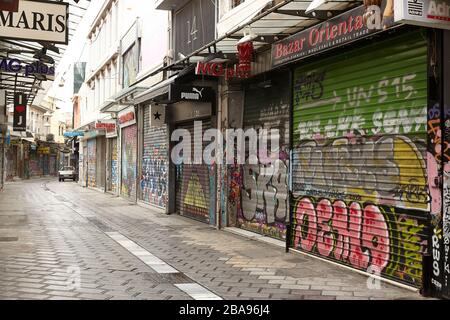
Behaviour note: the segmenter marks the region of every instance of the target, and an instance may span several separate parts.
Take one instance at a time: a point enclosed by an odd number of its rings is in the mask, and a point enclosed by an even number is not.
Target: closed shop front
[[[176,166],[176,211],[181,215],[201,221],[206,223],[213,224],[215,220],[215,192],[216,188],[215,179],[215,170],[214,166],[205,164],[202,159],[201,164],[191,164],[183,163]],[[176,125],[176,129],[186,130],[190,133],[191,151],[190,159],[194,160],[195,156],[194,149],[194,141],[202,141],[194,135],[194,120]],[[209,119],[199,120],[197,122],[202,124],[202,130],[198,129],[202,136],[205,131],[211,127],[211,122]],[[204,141],[202,150],[210,143]],[[187,155],[183,153],[182,158],[186,159]]]
[[[246,148],[247,156],[245,164],[241,166],[239,175],[242,185],[240,192],[240,203],[237,207],[237,225],[241,228],[280,239],[284,239],[286,235],[286,224],[289,220],[288,191],[289,145],[289,121],[290,103],[289,72],[267,76],[271,79],[262,86],[260,81],[246,85],[243,124],[243,130],[253,129],[261,134],[263,129],[269,133],[267,151],[261,143],[258,148],[259,164],[249,164],[248,157],[249,147]],[[270,146],[271,137],[270,131],[279,133],[279,146]],[[266,156],[274,160],[271,164],[261,160]]]
[[[437,167],[432,156],[427,151],[427,42],[426,33],[421,31],[411,31],[390,36],[387,40],[378,40],[351,50],[341,51],[328,58],[319,59],[302,65],[294,70],[293,87],[293,111],[292,200],[292,247],[364,271],[381,275],[416,287],[420,287],[423,270],[422,254],[426,252],[430,236],[429,220],[431,201],[428,181],[437,176]]]
[[[137,124],[132,125],[121,129],[121,139],[122,143],[121,152],[121,190],[120,195],[134,202],[136,198],[136,172],[137,150]]]
[[[54,176],[56,176],[58,172],[58,165],[57,156],[56,154],[52,154],[50,155],[49,156],[49,175]]]
[[[96,172],[97,168],[97,158],[96,139],[95,138],[87,140],[87,186],[92,187],[97,187],[97,176]]]
[[[119,183],[118,174],[118,138],[111,138],[107,139],[108,147],[108,159],[107,164],[108,168],[107,173],[108,171],[107,184],[107,191],[116,194],[118,190],[118,181]]]
[[[104,136],[101,136],[96,138],[96,184],[97,188],[105,189],[106,171],[106,140]]]
[[[140,198],[143,202],[166,209],[168,202],[168,176],[169,164],[168,141],[168,134],[167,125],[160,127],[150,126],[150,106],[144,107],[143,140],[143,148],[141,168],[140,189]]]

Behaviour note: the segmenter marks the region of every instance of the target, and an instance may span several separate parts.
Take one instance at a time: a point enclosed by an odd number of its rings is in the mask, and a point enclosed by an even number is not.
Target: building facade
[[[287,248],[329,260],[366,274],[373,274],[394,282],[421,289],[423,294],[444,297],[449,295],[449,230],[447,182],[448,95],[449,39],[448,26],[419,24],[405,18],[402,23],[395,22],[392,1],[383,1],[371,8],[353,3],[335,3],[327,7],[312,7],[312,1],[172,1],[158,0],[143,13],[130,13],[129,20],[121,19],[127,1],[106,1],[89,33],[91,56],[87,64],[87,76],[77,99],[80,124],[74,127],[86,132],[79,144],[80,182],[85,186],[95,187],[167,214],[179,214],[217,228],[234,227],[284,241]],[[221,147],[227,161],[221,161],[217,151],[212,158],[216,160],[206,164],[202,153],[219,134],[226,138],[230,129],[247,134],[256,133],[256,143],[234,136]],[[256,148],[256,161],[250,161],[252,145]]]

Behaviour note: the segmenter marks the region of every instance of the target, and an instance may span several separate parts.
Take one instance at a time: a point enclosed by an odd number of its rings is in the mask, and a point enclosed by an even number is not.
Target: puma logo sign
[[[202,93],[204,89],[203,87],[201,90],[200,90],[194,87],[192,90],[194,92],[182,92],[181,95],[181,99],[196,100],[200,100],[202,97],[203,99]]]

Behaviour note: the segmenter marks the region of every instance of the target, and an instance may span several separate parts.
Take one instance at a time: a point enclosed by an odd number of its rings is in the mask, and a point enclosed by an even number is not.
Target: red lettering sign
[[[119,123],[122,124],[127,123],[125,122],[133,121],[135,119],[135,115],[134,112],[129,112],[125,114],[124,114],[119,117]]]

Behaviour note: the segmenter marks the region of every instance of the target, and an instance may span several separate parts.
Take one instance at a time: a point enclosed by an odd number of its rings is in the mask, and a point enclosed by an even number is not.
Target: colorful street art
[[[436,191],[430,188],[430,180],[437,176],[435,158],[427,150],[427,85],[426,43],[420,33],[413,33],[392,39],[381,45],[373,44],[344,55],[335,56],[296,70],[294,76],[294,148],[292,156],[292,191],[293,197],[292,212],[293,220],[291,245],[295,248],[339,262],[364,271],[375,270],[381,275],[399,280],[415,286],[420,286],[422,279],[422,257],[428,250],[430,230],[429,213],[439,209],[440,199]],[[359,74],[358,70],[364,70],[364,76]]]
[[[88,164],[87,173],[87,185],[90,187],[95,187],[97,186],[96,179],[96,161],[97,163],[96,156],[96,139],[89,139],[87,145],[88,145],[87,150],[87,166]]]
[[[118,173],[119,168],[118,167],[118,153],[117,138],[112,138],[114,139],[110,139],[110,148],[111,152],[110,167],[110,191],[114,193],[116,193],[118,189],[118,184],[119,180]]]
[[[290,103],[288,79],[285,73],[274,77],[272,88],[251,88],[246,94],[243,129],[252,128],[258,131],[263,129],[267,130],[276,129],[280,136],[268,138],[269,142],[274,138],[279,139],[279,150],[272,150],[272,146],[263,146],[259,140],[258,147],[259,165],[236,165],[229,166],[230,178],[230,185],[228,198],[231,206],[237,213],[237,226],[244,229],[279,239],[286,239],[286,225],[289,221],[288,181],[289,159],[289,110]],[[271,159],[271,163],[264,163],[265,158]],[[246,153],[248,158],[248,149]]]
[[[210,194],[210,183],[208,166],[204,165],[179,165],[177,168],[178,180],[181,185],[181,191],[180,195],[181,199],[181,204],[180,213],[184,215],[210,223],[213,218],[215,205],[210,208],[210,197],[214,198],[214,194]]]
[[[144,155],[142,163],[142,175],[141,184],[142,200],[160,207],[166,207],[168,199],[167,189],[168,177],[168,160],[166,146],[157,144],[157,145],[152,146],[152,153]]]
[[[130,198],[134,197],[136,193],[136,172],[137,150],[137,125],[133,125],[122,129],[122,156],[121,163],[122,161],[121,186],[121,195]]]

